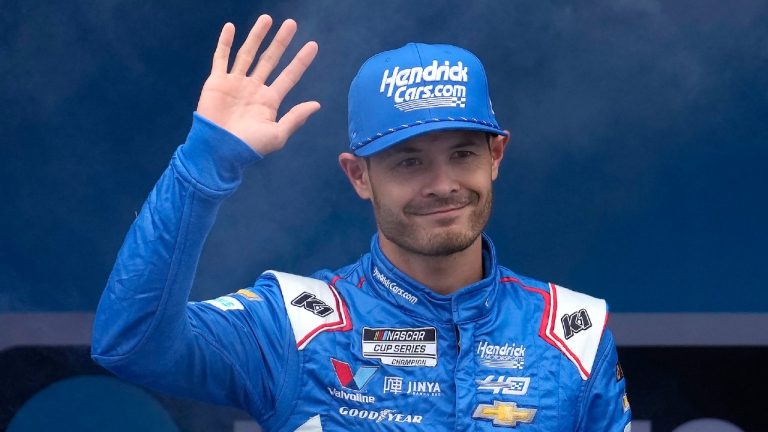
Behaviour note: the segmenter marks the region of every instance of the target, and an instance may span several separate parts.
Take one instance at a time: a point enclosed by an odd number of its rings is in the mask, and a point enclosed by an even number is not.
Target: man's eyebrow
[[[475,140],[463,140],[451,146],[450,148],[453,149],[465,147],[471,147],[480,146],[485,144],[485,142],[480,143]]]

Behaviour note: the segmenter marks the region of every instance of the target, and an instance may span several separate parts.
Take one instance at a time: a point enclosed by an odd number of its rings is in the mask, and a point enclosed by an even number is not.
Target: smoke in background
[[[337,167],[336,155],[346,148],[346,88],[363,61],[374,53],[415,41],[458,44],[472,50],[486,64],[497,118],[513,135],[502,168],[490,230],[502,262],[516,271],[608,298],[614,311],[763,311],[768,303],[768,292],[755,282],[768,279],[764,246],[768,240],[764,161],[768,155],[768,6],[764,1],[676,1],[508,2],[504,1],[390,2],[162,2],[156,4],[114,1],[39,4],[6,0],[0,10],[0,102],[3,106],[0,175],[4,191],[0,217],[0,311],[93,310],[126,230],[176,147],[184,141],[221,24],[232,20],[238,28],[238,41],[261,12],[271,13],[278,21],[293,16],[300,23],[297,41],[318,40],[321,55],[284,105],[315,98],[324,106],[282,151],[253,166],[240,190],[223,206],[202,258],[193,298],[209,298],[249,285],[262,271],[272,268],[301,273],[344,265],[365,252],[375,227],[368,204],[358,200]],[[742,295],[724,301],[722,291]]]

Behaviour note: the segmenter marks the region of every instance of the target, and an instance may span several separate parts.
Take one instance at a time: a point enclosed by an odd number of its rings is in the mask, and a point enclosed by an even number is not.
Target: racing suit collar
[[[451,322],[458,323],[478,320],[489,314],[497,294],[499,275],[496,259],[495,249],[489,237],[482,233],[484,278],[449,295],[441,295],[411,278],[393,265],[380,249],[378,234],[374,234],[371,244],[371,260],[367,270],[367,278],[378,296],[396,305],[406,313],[410,315],[440,322]]]

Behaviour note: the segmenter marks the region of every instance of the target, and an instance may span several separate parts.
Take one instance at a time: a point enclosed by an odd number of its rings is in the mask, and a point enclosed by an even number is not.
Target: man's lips
[[[460,210],[466,207],[471,203],[468,202],[457,206],[440,207],[436,208],[424,209],[408,212],[411,214],[417,216],[425,216],[446,214]]]

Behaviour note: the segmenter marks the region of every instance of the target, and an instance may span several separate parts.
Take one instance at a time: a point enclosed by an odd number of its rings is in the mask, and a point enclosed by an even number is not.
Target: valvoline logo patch
[[[375,366],[362,366],[354,373],[348,363],[332,358],[331,357],[331,362],[334,368],[339,383],[345,388],[352,390],[362,390],[380,367]]]

